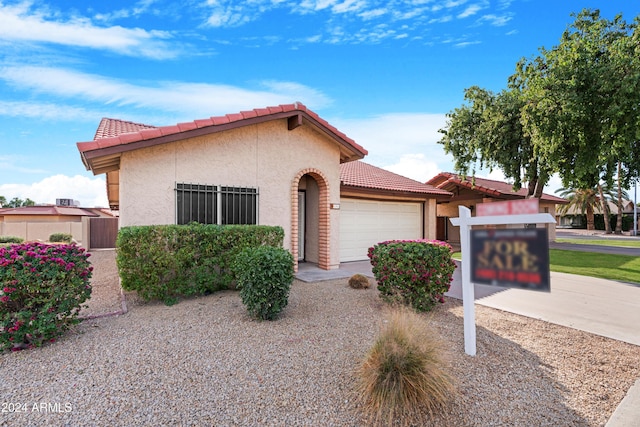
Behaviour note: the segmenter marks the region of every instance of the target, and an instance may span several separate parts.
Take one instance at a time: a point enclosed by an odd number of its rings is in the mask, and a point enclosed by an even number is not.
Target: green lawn
[[[609,254],[553,249],[549,249],[550,261],[550,271],[582,275],[626,282],[640,283],[640,257],[625,255]]]
[[[591,240],[583,239],[557,238],[555,242],[561,243],[582,244],[597,245],[606,246],[623,247],[640,248],[640,239],[637,240],[633,239],[627,240],[605,239],[595,239]]]
[[[550,271],[588,276],[612,280],[635,283],[640,283],[640,257],[624,255],[607,254],[567,250],[549,249]],[[461,260],[461,252],[453,253],[453,258]]]

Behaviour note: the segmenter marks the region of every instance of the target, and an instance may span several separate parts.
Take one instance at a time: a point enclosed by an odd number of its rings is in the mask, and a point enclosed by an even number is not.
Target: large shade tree
[[[551,161],[566,187],[594,189],[602,179],[611,186],[615,177],[619,188],[626,188],[640,169],[640,59],[639,17],[628,25],[619,14],[612,21],[602,18],[598,10],[582,10],[563,34],[559,44],[551,49],[541,49],[541,55],[531,60],[521,60],[511,82],[521,89],[526,102],[522,111],[523,125],[541,156]],[[618,203],[620,207],[622,196],[619,192]]]
[[[509,78],[507,89],[497,94],[477,87],[465,90],[465,104],[449,113],[441,142],[446,152],[454,156],[457,173],[475,174],[476,167],[500,168],[508,179],[512,179],[516,188],[527,181],[530,195],[539,197],[551,174],[558,172],[565,188],[594,189],[602,180],[611,186],[617,177],[619,187],[626,188],[633,177],[639,176],[640,164],[640,16],[630,25],[617,15],[613,20],[602,19],[598,10],[582,10],[563,34],[559,44],[550,49],[541,48],[538,57],[519,61],[514,75]]]
[[[475,86],[465,90],[465,99],[467,103],[447,114],[447,126],[439,131],[443,136],[439,142],[444,146],[445,152],[453,154],[456,172],[466,175],[475,175],[476,167],[485,168],[500,168],[507,178],[513,181],[515,189],[520,189],[524,181],[528,184],[528,197],[541,197],[542,190],[549,178],[551,170],[538,156],[531,142],[531,138],[524,132],[521,120],[521,112],[524,101],[519,90],[514,89],[504,90],[497,94]]]

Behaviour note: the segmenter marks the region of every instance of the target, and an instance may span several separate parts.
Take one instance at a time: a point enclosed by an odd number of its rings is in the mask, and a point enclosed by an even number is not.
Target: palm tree
[[[559,214],[565,214],[572,206],[576,211],[586,214],[587,224],[587,230],[595,230],[594,211],[595,207],[599,204],[600,198],[596,189],[581,189],[561,188],[555,191],[561,197],[567,199],[569,203],[558,208]]]

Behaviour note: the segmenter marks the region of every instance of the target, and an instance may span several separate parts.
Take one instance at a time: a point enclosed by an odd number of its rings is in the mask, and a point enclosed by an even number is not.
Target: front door
[[[306,220],[305,216],[306,208],[305,203],[306,199],[306,195],[305,191],[299,191],[298,194],[298,261],[304,261],[305,257],[305,228]]]

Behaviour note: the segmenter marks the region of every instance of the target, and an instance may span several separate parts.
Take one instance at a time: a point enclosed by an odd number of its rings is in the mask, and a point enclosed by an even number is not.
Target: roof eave
[[[107,156],[116,156],[126,152],[149,147],[220,132],[261,123],[298,116],[308,122],[337,143],[341,149],[341,162],[361,159],[368,153],[364,148],[354,145],[355,143],[345,137],[334,132],[307,112],[302,110],[294,110],[253,117],[227,123],[204,126],[197,128],[127,143],[117,144],[92,150],[82,151],[81,143],[77,143],[78,148],[81,152],[82,160],[88,170],[92,170],[95,175],[117,169],[113,165],[98,172],[95,167],[95,160]],[[293,128],[288,121],[288,128]],[[293,126],[294,130],[299,126]]]

